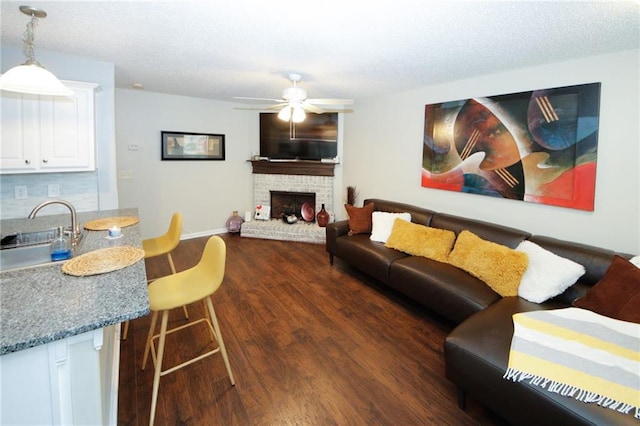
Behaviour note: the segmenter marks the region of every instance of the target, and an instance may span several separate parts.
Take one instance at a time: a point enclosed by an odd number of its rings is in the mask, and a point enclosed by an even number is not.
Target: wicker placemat
[[[144,258],[145,252],[139,248],[128,246],[113,247],[100,249],[75,257],[63,264],[62,271],[67,274],[77,276],[87,276],[101,274],[124,268],[131,265]]]
[[[122,228],[136,224],[140,221],[136,216],[117,216],[115,217],[102,218],[89,221],[84,224],[84,228],[88,230],[92,230],[96,231],[103,230],[107,230],[114,226]]]

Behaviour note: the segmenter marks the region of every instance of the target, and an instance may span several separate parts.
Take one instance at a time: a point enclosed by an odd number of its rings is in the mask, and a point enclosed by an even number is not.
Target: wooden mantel
[[[274,174],[297,175],[320,176],[334,176],[334,168],[336,163],[332,162],[328,162],[304,160],[278,161],[260,160],[248,160],[252,163],[253,174]]]

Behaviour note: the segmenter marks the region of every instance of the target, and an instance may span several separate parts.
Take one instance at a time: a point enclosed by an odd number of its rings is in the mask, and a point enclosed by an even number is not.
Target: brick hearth
[[[333,212],[334,176],[305,175],[271,174],[261,169],[257,174],[255,166],[253,173],[254,181],[253,185],[254,205],[270,205],[270,191],[287,191],[294,192],[315,193],[315,203],[316,215],[324,203],[326,211]],[[295,224],[286,224],[280,219],[274,219],[267,221],[258,221],[254,220],[243,223],[240,236],[247,237],[306,242],[319,243],[325,243],[325,228],[321,228],[315,222],[309,223],[300,220]]]

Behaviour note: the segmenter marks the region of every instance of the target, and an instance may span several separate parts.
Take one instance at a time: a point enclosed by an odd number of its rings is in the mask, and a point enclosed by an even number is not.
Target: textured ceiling
[[[313,98],[333,97],[359,99],[485,74],[640,47],[640,4],[636,1],[488,1],[380,0],[372,1],[324,0],[152,1],[1,1],[1,36],[3,45],[19,47],[28,17],[19,12],[18,5],[25,4],[43,9],[49,14],[36,29],[35,55],[44,50],[80,56],[115,64],[116,87],[129,88],[137,81],[150,91],[231,101],[233,96],[279,97],[291,71],[303,74],[302,85]],[[14,64],[2,64],[4,70]]]

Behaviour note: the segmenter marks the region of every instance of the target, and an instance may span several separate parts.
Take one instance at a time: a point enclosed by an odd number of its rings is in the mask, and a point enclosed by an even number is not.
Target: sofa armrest
[[[330,263],[333,264],[333,257],[336,253],[336,241],[338,237],[347,235],[349,230],[349,224],[348,220],[344,220],[327,224],[326,229],[326,250],[329,254],[330,258]]]

